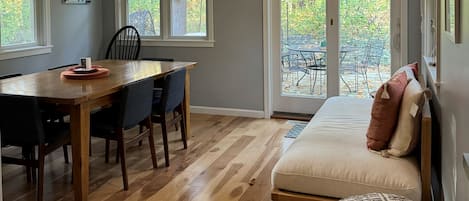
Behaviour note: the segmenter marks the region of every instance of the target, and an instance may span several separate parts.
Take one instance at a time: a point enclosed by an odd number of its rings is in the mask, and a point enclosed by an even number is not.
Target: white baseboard
[[[264,118],[265,116],[264,111],[240,109],[228,108],[210,107],[200,106],[191,106],[191,113],[206,114],[216,115],[233,116],[245,117],[256,118]]]

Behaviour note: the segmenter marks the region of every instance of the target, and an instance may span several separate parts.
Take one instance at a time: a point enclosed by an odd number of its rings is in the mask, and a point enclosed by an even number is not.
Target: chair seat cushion
[[[370,119],[372,100],[346,97],[335,97],[328,99],[325,103],[298,137],[291,145],[275,166],[272,173],[273,186],[278,189],[308,194],[340,198],[374,192],[380,192],[391,193],[404,196],[416,201],[420,201],[421,193],[421,187],[419,167],[415,158],[410,156],[401,158],[394,157],[385,158],[378,154],[369,151],[366,146],[366,133]]]
[[[106,108],[99,111],[91,115],[91,126],[90,124],[91,130],[91,136],[100,137],[106,137],[104,138],[110,137],[115,135],[115,129],[117,126],[116,116],[118,115],[116,109],[113,107],[109,108]]]
[[[44,123],[45,137],[45,142],[47,143],[51,143],[67,141],[66,139],[70,139],[70,125],[66,123],[46,123],[45,125]]]

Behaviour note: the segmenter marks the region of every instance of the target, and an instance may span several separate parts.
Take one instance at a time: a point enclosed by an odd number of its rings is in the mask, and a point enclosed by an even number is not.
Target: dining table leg
[[[90,123],[90,106],[85,103],[72,106],[70,110],[70,119],[71,139],[72,147],[73,181],[73,185],[75,201],[81,201],[88,200],[89,176],[89,155]]]
[[[186,130],[185,135],[186,133],[186,140],[190,139],[191,135],[191,128],[190,124],[191,120],[190,107],[190,71],[188,70],[186,71],[185,82],[185,90],[184,99],[183,108],[185,115],[185,121],[186,127],[185,125]]]

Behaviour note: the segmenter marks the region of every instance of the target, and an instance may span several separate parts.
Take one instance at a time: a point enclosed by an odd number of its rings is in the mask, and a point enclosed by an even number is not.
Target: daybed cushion
[[[341,198],[374,192],[390,193],[405,196],[415,201],[419,201],[421,197],[421,184],[418,164],[414,157],[396,158],[398,157],[385,158],[378,154],[368,151],[366,144],[366,133],[370,119],[370,115],[372,103],[372,99],[360,99],[348,97],[334,97],[327,100],[303,131],[286,151],[274,168],[272,174],[273,187],[283,190],[308,194]]]

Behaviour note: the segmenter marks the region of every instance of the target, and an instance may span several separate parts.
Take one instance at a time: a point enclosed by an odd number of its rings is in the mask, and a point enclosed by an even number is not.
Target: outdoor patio
[[[344,71],[341,75],[342,79],[340,81],[340,95],[349,96],[353,96],[365,98],[370,97],[369,93],[377,90],[382,84],[384,82],[390,78],[390,66],[380,66],[378,74],[378,68],[367,68],[367,80],[362,72]],[[327,88],[327,77],[323,71],[320,75],[318,74],[316,83],[313,90],[314,80],[314,73],[306,74],[304,78],[296,85],[299,79],[303,76],[304,72],[294,72],[290,73],[283,73],[282,82],[282,95],[293,96],[308,96],[322,98],[326,98],[327,96],[326,92]],[[348,84],[347,85],[343,83],[344,81]]]

